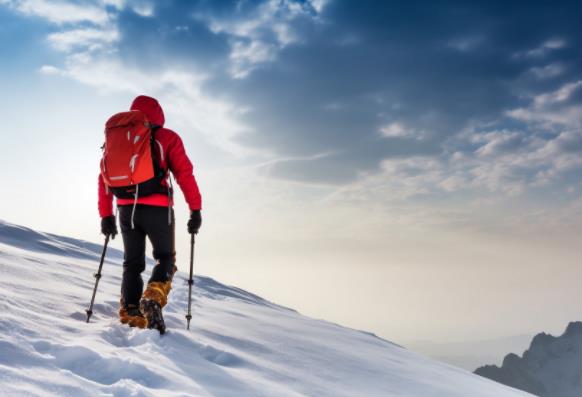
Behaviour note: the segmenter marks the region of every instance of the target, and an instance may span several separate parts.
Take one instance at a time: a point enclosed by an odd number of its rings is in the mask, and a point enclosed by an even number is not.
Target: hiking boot
[[[159,303],[153,300],[149,299],[141,299],[140,307],[145,316],[147,323],[147,329],[154,329],[158,330],[161,335],[165,334],[166,328],[164,320],[162,313],[162,309]]]
[[[171,281],[162,282],[154,281],[148,284],[146,289],[142,295],[142,300],[152,300],[158,303],[162,309],[167,303],[169,293],[171,289]]]
[[[162,334],[164,334],[166,329],[162,313],[162,309],[167,303],[168,295],[171,289],[171,281],[164,282],[150,282],[143,294],[140,304],[140,308],[147,321],[147,328],[152,329],[157,329]]]
[[[122,306],[119,310],[119,319],[122,324],[128,324],[130,327],[145,328],[147,324],[147,320],[140,309],[137,305],[129,305],[126,307]]]

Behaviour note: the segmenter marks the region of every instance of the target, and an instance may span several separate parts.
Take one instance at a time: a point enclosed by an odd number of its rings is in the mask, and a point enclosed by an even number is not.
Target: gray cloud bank
[[[492,2],[481,4],[466,2],[363,2],[329,1],[318,12],[302,3],[304,12],[292,14],[281,5],[279,20],[261,27],[241,39],[271,47],[274,52],[266,59],[256,58],[248,75],[234,77],[226,71],[217,74],[207,87],[210,91],[224,95],[250,110],[241,117],[254,131],[237,137],[242,144],[272,150],[282,159],[268,165],[267,171],[273,176],[307,182],[345,184],[367,175],[387,172],[390,178],[417,178],[417,172],[425,173],[424,184],[434,183],[435,188],[449,190],[465,187],[484,187],[489,190],[514,193],[560,180],[571,182],[563,177],[579,167],[580,101],[582,94],[579,15],[580,7],[570,2],[557,3],[537,2],[520,3]],[[257,20],[257,6],[247,13],[206,10],[208,18],[232,25]],[[281,24],[293,39],[284,44],[272,28]],[[220,33],[230,43],[240,36],[240,31],[223,29]]]

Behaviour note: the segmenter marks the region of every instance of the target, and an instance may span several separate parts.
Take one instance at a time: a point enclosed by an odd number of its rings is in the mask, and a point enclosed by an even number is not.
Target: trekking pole
[[[88,324],[93,312],[92,310],[96,294],[99,281],[101,277],[101,272],[110,236],[108,233],[106,236],[104,245],[99,265],[98,272],[94,274],[95,279],[95,284],[90,305],[88,309],[86,309],[87,317],[86,321]]]
[[[193,283],[194,285],[193,274],[194,249],[195,239],[195,234],[193,233],[191,234],[190,265],[190,273],[188,281],[189,288],[188,301],[188,312],[186,316],[187,322],[187,330],[189,330],[190,322],[192,318],[191,311],[191,304],[192,296],[191,298]]]

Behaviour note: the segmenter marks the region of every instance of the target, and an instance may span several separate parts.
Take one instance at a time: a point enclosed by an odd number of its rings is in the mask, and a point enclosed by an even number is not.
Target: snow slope
[[[309,318],[237,288],[225,286],[207,277],[196,277],[191,331],[185,330],[184,316],[187,303],[187,287],[185,274],[177,274],[169,304],[165,311],[169,331],[163,338],[155,331],[131,329],[116,322],[116,316],[121,270],[121,252],[112,250],[108,254],[91,324],[86,324],[84,310],[90,298],[101,247],[90,243],[38,232],[0,221],[0,394],[8,396],[145,396],[298,397],[302,396],[333,397],[521,397],[530,395],[414,353],[368,333]]]

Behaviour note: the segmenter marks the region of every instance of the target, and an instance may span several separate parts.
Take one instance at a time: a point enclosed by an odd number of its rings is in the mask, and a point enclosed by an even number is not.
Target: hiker
[[[98,183],[98,207],[101,218],[101,232],[114,238],[117,233],[116,218],[113,213],[113,197],[116,196],[124,253],[123,272],[119,316],[121,323],[141,328],[156,328],[163,334],[165,330],[161,309],[166,305],[174,273],[177,269],[175,262],[175,223],[173,207],[173,194],[170,171],[182,191],[190,210],[190,218],[188,222],[188,233],[197,234],[201,225],[201,196],[193,172],[193,166],[186,153],[181,139],[177,133],[164,127],[165,120],[163,110],[156,99],[146,96],[137,96],[130,107],[132,112],[126,112],[113,116],[106,126],[106,134],[117,134],[116,139],[124,139],[117,145],[111,135],[107,135]],[[155,177],[146,182],[133,185],[120,180],[128,176],[112,176],[111,166],[120,162],[111,156],[123,156],[115,153],[115,146],[119,148],[129,143],[139,145],[139,136],[132,137],[128,127],[119,118],[124,120],[142,117],[144,121],[135,124],[144,131],[144,124],[150,140],[144,148],[142,157],[152,159]],[[145,291],[141,274],[145,269],[146,235],[150,240],[156,262]],[[123,166],[131,170],[120,174],[132,173],[131,180],[136,175],[136,155],[129,152],[130,161],[123,161]],[[120,188],[120,184],[129,185]]]

